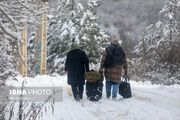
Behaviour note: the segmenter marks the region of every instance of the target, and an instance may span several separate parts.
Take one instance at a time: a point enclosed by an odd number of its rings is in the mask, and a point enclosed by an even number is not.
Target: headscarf
[[[79,47],[79,45],[77,41],[73,41],[71,46],[71,50],[78,49]]]
[[[111,39],[110,43],[113,45],[119,45],[119,43],[116,37],[114,36],[113,36],[109,39]]]

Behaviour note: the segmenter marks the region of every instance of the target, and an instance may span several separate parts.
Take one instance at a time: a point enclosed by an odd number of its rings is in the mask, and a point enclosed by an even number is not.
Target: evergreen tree
[[[49,69],[52,69],[51,73],[54,72],[58,72],[63,70],[65,59],[67,52],[69,52],[71,46],[71,42],[74,40],[79,42],[81,48],[85,51],[86,51],[88,56],[90,60],[91,65],[94,65],[100,62],[100,57],[103,51],[101,50],[106,46],[108,37],[103,30],[102,30],[97,22],[97,16],[96,16],[93,8],[97,6],[96,1],[91,1],[87,3],[85,7],[82,6],[82,4],[74,2],[72,8],[72,4],[69,12],[70,13],[65,15],[63,12],[68,12],[67,8],[64,7],[64,11],[61,9],[60,15],[54,17],[49,20],[49,33],[50,33],[48,37],[48,57]],[[97,68],[97,66],[92,66],[92,68],[95,67]]]
[[[106,45],[107,43],[107,39],[108,37],[103,30],[102,30],[97,22],[97,18],[98,19],[94,10],[98,5],[96,0],[94,1],[92,1],[88,2],[86,8],[84,8],[81,4],[77,4],[77,6],[78,12],[76,12],[74,24],[75,24],[76,30],[75,40],[79,41],[80,45],[83,46],[83,50],[85,50],[90,60],[91,65],[92,68],[96,68],[96,70],[98,66],[93,66],[98,64],[100,60],[100,56],[102,55],[103,49]]]
[[[149,71],[164,72],[166,71],[169,75],[168,74],[169,77],[176,76],[176,78],[180,78],[178,74],[179,69],[180,65],[180,56],[179,51],[180,53],[180,49],[179,34],[180,36],[179,27],[179,22],[180,22],[178,18],[179,11],[178,0],[168,0],[163,8],[160,12],[163,16],[162,20],[158,22],[154,25],[153,24],[148,27],[147,28],[142,34],[142,36],[140,36],[139,43],[136,47],[135,45],[135,51],[138,55],[143,56],[143,61],[145,62],[144,67],[144,71],[149,72]],[[173,83],[173,81],[170,82]],[[170,81],[165,81],[168,82]]]
[[[65,60],[65,56],[69,50],[71,39],[71,31],[69,31],[73,29],[72,23],[70,21],[69,15],[69,11],[68,7],[69,5],[69,1],[67,0],[61,0],[59,5],[57,9],[58,14],[50,16],[48,19],[48,29],[47,46],[47,61],[48,73],[52,73],[56,72],[63,71],[63,65]]]
[[[170,0],[168,1],[167,1],[164,7],[161,12],[164,16],[165,17],[165,21],[163,23],[163,31],[164,35],[163,38],[163,44],[161,44],[160,48],[164,49],[162,50],[166,49],[167,50],[163,52],[163,56],[165,60],[167,60],[168,63],[175,64],[178,62],[176,57],[174,55],[177,53],[175,52],[178,44],[176,43],[178,42],[177,39],[179,34],[178,27],[177,15],[178,11],[178,0]]]
[[[179,34],[178,27],[178,22],[176,17],[177,13],[177,0],[170,0],[168,1],[167,1],[165,6],[161,12],[164,16],[164,20],[160,21],[154,25],[150,25],[144,33],[144,35],[140,37],[141,39],[139,43],[136,47],[140,49],[136,49],[136,52],[142,52],[143,44],[147,45],[146,46],[146,50],[144,54],[146,54],[154,58],[156,58],[157,56],[158,62],[166,62],[170,64],[176,64],[177,62],[179,63],[175,58],[175,50],[176,46],[180,45],[178,43]]]
[[[2,32],[3,32],[1,28],[0,29],[0,52],[1,50],[0,57],[0,85],[3,84],[4,84],[4,80],[5,80],[10,76],[15,74],[16,73],[15,71],[16,65],[16,61],[15,61],[16,59],[14,55],[14,52],[16,55],[16,50],[15,50],[17,46],[12,46],[13,42],[14,44],[13,38],[12,38],[9,36],[4,35]],[[4,38],[9,38],[6,40],[4,40]]]
[[[26,59],[28,59],[27,63],[28,67],[27,65],[28,71],[28,76],[32,76],[31,77],[36,75],[36,70],[35,69],[36,65],[35,67],[37,61],[35,57],[36,52],[37,36],[36,32],[35,33],[36,30],[34,27],[33,28],[29,28],[35,30],[35,31],[29,31],[31,30],[27,31],[30,33],[30,38],[28,39],[27,50],[28,54],[27,52],[28,58]]]

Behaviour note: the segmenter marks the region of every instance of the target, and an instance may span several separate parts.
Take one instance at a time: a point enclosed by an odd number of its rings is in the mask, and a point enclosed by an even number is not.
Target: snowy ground
[[[103,94],[103,99],[98,102],[91,102],[87,100],[84,91],[84,100],[81,102],[77,102],[73,100],[71,91],[70,87],[66,83],[66,76],[56,76],[52,77],[48,76],[38,76],[35,78],[26,78],[25,86],[51,86],[49,85],[58,86],[63,86],[63,102],[56,102],[54,108],[54,113],[49,111],[40,119],[45,120],[180,120],[180,85],[167,86],[157,85],[152,85],[148,82],[143,83],[141,82],[136,82],[132,81],[131,84],[133,97],[129,99],[123,99],[118,94],[118,99],[115,101],[109,100],[105,98],[105,88]],[[11,80],[7,81],[6,85],[19,86],[24,79],[20,77],[17,77],[18,81]]]

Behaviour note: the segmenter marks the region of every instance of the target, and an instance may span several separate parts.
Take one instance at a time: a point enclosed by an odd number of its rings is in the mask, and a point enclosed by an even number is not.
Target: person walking
[[[89,72],[89,60],[85,52],[79,49],[79,45],[78,45],[77,41],[73,41],[75,42],[72,42],[71,50],[67,55],[66,61],[65,64],[65,71],[67,74],[67,79],[68,79],[67,83],[71,86],[74,98],[77,101],[81,101],[79,100],[83,99],[83,95],[85,80],[85,72]]]
[[[117,95],[118,88],[121,81],[121,76],[123,68],[124,70],[124,75],[127,75],[127,68],[126,55],[123,49],[120,45],[116,37],[111,37],[111,43],[106,49],[104,52],[102,59],[101,58],[100,72],[103,72],[104,69],[104,71],[106,82],[106,97],[109,99],[111,95],[111,87],[112,89],[112,99],[116,99]]]

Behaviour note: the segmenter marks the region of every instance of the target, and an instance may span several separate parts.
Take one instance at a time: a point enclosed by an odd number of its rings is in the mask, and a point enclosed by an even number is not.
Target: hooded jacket
[[[115,66],[119,66],[123,64],[123,58],[125,57],[125,53],[121,46],[117,45],[109,45],[106,49],[107,53],[107,57],[104,63],[104,67],[106,68],[110,68]]]

